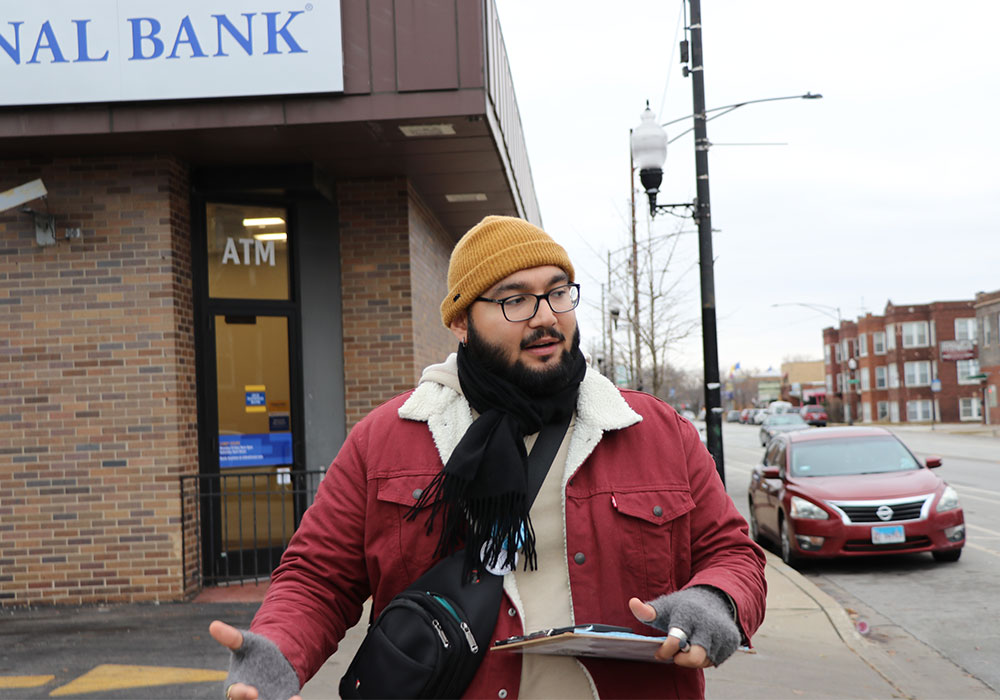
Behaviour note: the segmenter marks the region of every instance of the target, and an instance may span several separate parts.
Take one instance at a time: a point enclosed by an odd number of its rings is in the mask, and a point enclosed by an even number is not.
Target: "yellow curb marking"
[[[59,696],[122,689],[188,683],[224,681],[228,672],[202,669],[167,667],[102,664],[67,684],[53,690],[49,696]]]
[[[26,688],[39,687],[48,683],[54,679],[55,675],[47,675],[43,676],[0,676],[0,688],[8,689],[13,688]]]

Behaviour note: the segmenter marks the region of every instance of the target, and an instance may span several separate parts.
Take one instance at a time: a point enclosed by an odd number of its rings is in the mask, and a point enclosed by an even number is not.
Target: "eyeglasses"
[[[474,300],[499,304],[505,319],[511,322],[520,322],[529,320],[535,316],[539,307],[540,301],[544,299],[554,313],[558,314],[570,312],[578,306],[580,297],[579,284],[574,283],[559,286],[544,294],[523,293],[499,299],[491,299],[483,297],[479,297]]]

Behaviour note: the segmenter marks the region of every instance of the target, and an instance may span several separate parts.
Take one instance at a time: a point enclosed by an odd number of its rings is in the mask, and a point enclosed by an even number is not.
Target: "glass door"
[[[202,305],[205,328],[200,346],[203,359],[202,390],[202,502],[203,566],[206,582],[267,577],[278,562],[304,507],[300,491],[301,425],[298,376],[297,307],[292,298],[287,209],[281,207],[208,202],[204,205],[205,257]]]
[[[220,539],[225,568],[245,571],[254,562],[242,561],[246,557],[276,559],[293,531],[295,508],[293,500],[291,472],[294,465],[289,365],[288,318],[271,316],[215,315],[215,321],[218,458],[221,481]]]

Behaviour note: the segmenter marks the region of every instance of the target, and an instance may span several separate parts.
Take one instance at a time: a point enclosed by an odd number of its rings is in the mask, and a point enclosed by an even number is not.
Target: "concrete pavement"
[[[220,674],[228,666],[228,652],[212,642],[207,633],[208,622],[217,617],[245,627],[259,603],[264,586],[207,590],[198,602],[182,604],[133,605],[0,611],[0,700],[60,696],[86,698],[222,698],[224,690]],[[871,611],[849,611],[769,552],[766,573],[769,586],[767,618],[754,638],[754,653],[738,653],[719,668],[707,670],[707,696],[712,699],[838,698],[847,700],[876,698],[969,699],[1000,698],[998,694],[934,651]],[[361,624],[350,632],[339,650],[301,692],[305,700],[335,699],[337,684],[364,631]],[[858,633],[852,616],[864,618],[871,628],[867,637]]]

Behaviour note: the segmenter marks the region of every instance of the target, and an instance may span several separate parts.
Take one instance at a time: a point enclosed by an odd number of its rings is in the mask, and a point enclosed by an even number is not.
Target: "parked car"
[[[827,425],[828,415],[823,406],[817,405],[807,405],[801,407],[800,412],[801,417],[810,425],[822,427]]]
[[[794,408],[790,402],[778,400],[774,400],[767,407],[767,413],[772,414],[776,414],[792,412]]]
[[[767,414],[761,425],[760,433],[759,434],[762,446],[766,446],[769,441],[776,435],[780,433],[810,428],[811,427],[801,416],[796,413]]]
[[[740,418],[740,411],[734,409],[727,412],[726,419],[727,422],[739,422]]]
[[[757,425],[762,424],[765,419],[768,415],[765,408],[755,408],[752,418],[752,422]]]
[[[786,564],[809,558],[844,557],[930,551],[936,561],[951,562],[959,560],[965,540],[964,514],[955,490],[930,470],[941,465],[940,457],[930,457],[922,465],[904,444],[889,431],[878,427],[832,427],[821,430],[810,430],[780,434],[769,445],[762,462],[754,468],[748,490],[750,535],[755,541],[776,543]]]
[[[739,422],[745,424],[751,422],[752,417],[754,409],[752,408],[743,408],[740,413],[740,418]]]

